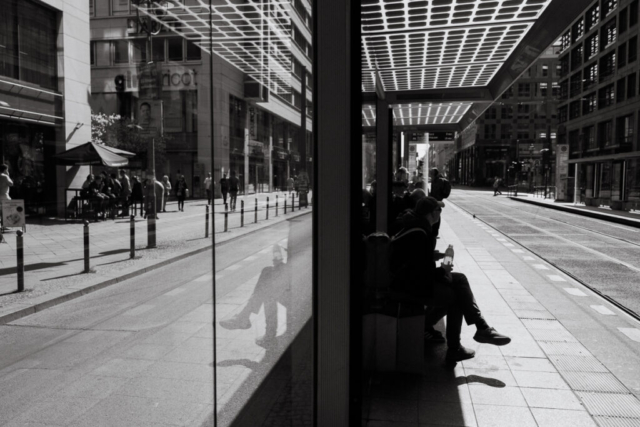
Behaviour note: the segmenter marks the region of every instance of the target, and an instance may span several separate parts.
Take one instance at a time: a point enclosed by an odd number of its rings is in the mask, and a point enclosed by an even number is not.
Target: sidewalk
[[[428,345],[426,372],[421,376],[401,374],[378,374],[365,397],[371,409],[363,415],[369,427],[414,427],[428,425],[478,426],[537,426],[541,427],[588,426],[640,426],[640,323],[482,222],[473,218],[449,201],[437,246],[442,252],[449,243],[455,246],[455,270],[467,274],[480,307],[489,324],[512,338],[510,345],[499,347],[476,343],[472,338],[476,328],[463,325],[462,344],[476,351],[475,358],[459,363],[453,371],[443,368],[445,345]]]
[[[211,236],[205,240],[206,200],[186,201],[184,212],[177,212],[177,202],[168,202],[166,213],[159,213],[157,223],[157,249],[147,249],[147,221],[136,216],[136,258],[131,260],[129,256],[130,240],[130,220],[126,218],[89,223],[90,235],[91,274],[84,274],[83,224],[79,222],[46,219],[40,224],[28,224],[24,238],[25,292],[17,293],[16,253],[16,239],[15,230],[4,235],[7,244],[0,244],[0,324],[4,323],[100,288],[126,279],[211,248]],[[279,204],[277,217],[275,207],[275,192],[238,198],[238,210],[228,214],[227,225],[228,232],[224,232],[224,206],[219,198],[215,200],[212,216],[215,226],[215,243],[219,244],[288,219],[311,212],[310,208],[300,210],[296,203],[296,212],[291,212],[289,195],[287,215],[283,209],[283,193],[278,193]],[[240,207],[242,199],[252,209],[247,211],[241,228]],[[255,202],[258,198],[258,222],[255,223]],[[268,221],[266,206],[267,196],[270,200]],[[210,233],[214,228],[210,225]]]
[[[522,202],[543,206],[549,208],[581,215],[613,222],[630,226],[640,228],[640,212],[636,213],[614,210],[604,207],[600,207],[586,206],[581,204],[575,205],[571,202],[557,202],[551,199],[545,199],[528,194],[524,194],[518,197],[510,197],[510,199]]]

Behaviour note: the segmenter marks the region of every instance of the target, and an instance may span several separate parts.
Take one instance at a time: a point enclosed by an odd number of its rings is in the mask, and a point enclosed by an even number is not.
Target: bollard
[[[90,260],[89,237],[89,223],[86,219],[84,222],[84,273],[89,273],[90,269]]]
[[[300,193],[298,193],[298,211],[302,210],[301,209]]]
[[[227,232],[228,230],[228,211],[225,211],[224,216],[224,232]]]
[[[256,197],[255,202],[255,218],[254,222],[257,223],[258,221],[258,200]]]
[[[135,215],[131,215],[130,218],[130,259],[134,259],[135,257]]]
[[[228,203],[224,203],[225,209],[225,211],[228,211]]]
[[[269,197],[267,197],[266,208],[266,220],[270,219],[269,218]]]
[[[284,213],[286,216],[287,212],[287,198],[285,195],[284,200]]]
[[[275,207],[276,205],[275,214],[277,218],[278,215],[278,207],[279,203],[278,202],[278,195],[276,195],[276,203]]]
[[[209,220],[210,212],[209,205],[207,205],[206,208],[205,230],[205,238],[208,238],[209,234]]]
[[[24,254],[23,237],[23,233],[20,229],[17,232],[17,266],[18,292],[24,292]]]
[[[292,193],[291,197],[292,199],[292,203],[291,210],[292,214],[295,210],[295,194]]]
[[[241,227],[245,226],[244,225],[244,202],[242,199],[241,204]]]

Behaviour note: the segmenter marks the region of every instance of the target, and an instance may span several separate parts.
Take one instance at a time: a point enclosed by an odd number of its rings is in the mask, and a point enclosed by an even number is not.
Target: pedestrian
[[[155,219],[159,219],[157,212],[161,210],[163,205],[164,195],[165,190],[164,185],[153,177],[149,176],[146,181],[146,200],[147,210],[145,214],[146,219],[149,215],[155,214]],[[154,193],[155,195],[155,207],[154,204]]]
[[[310,182],[306,171],[301,171],[298,182],[299,206],[302,207],[308,207],[308,195]]]
[[[208,175],[206,179],[205,177],[204,183],[207,196],[208,204],[209,205],[211,205],[212,197],[212,190],[211,186],[212,184],[212,180],[211,173],[208,173]]]
[[[451,190],[451,185],[448,180],[447,180],[441,176],[437,168],[432,168],[429,173],[429,176],[431,184],[431,188],[428,195],[432,197],[441,202],[443,200],[449,197]],[[432,230],[434,237],[438,238],[439,230],[441,224],[439,219],[438,222],[432,226]]]
[[[499,190],[501,183],[502,179],[497,176],[495,176],[493,185],[494,193],[494,197],[499,194],[500,195],[502,195],[501,191]]]
[[[293,192],[294,188],[294,179],[291,177],[290,176],[287,180],[287,190],[289,193],[290,194]]]
[[[131,202],[133,205],[135,210],[137,211],[137,204],[140,203],[141,216],[143,213],[144,197],[143,186],[138,176],[134,176],[131,181],[133,181],[131,195]]]
[[[223,175],[222,179],[220,181],[220,187],[223,198],[223,202],[226,206],[227,202],[227,198],[229,190],[229,180],[227,177],[226,171]]]
[[[185,175],[180,175],[175,185],[177,199],[178,199],[178,210],[184,212],[184,201],[187,196],[188,188],[185,179]]]
[[[162,208],[162,212],[166,212],[166,206],[172,187],[168,176],[164,174],[162,183],[164,187],[164,195]]]
[[[235,211],[236,207],[237,196],[239,189],[239,180],[236,176],[236,174],[234,170],[231,171],[231,176],[229,179],[229,183],[230,205],[230,210]]]
[[[120,176],[120,183],[122,188],[120,194],[121,201],[122,205],[122,216],[124,217],[129,216],[129,209],[131,193],[132,193],[130,180],[123,169],[119,170]]]

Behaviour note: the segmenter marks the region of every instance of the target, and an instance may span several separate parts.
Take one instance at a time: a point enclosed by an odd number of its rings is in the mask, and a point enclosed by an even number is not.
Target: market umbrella
[[[128,165],[129,162],[128,157],[132,157],[136,155],[133,153],[93,143],[94,142],[88,142],[53,156],[59,165],[103,165],[109,167],[122,167]]]

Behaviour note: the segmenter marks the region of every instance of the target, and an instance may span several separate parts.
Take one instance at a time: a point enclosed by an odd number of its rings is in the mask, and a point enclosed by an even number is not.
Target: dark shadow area
[[[479,383],[487,385],[491,387],[502,388],[506,387],[505,383],[499,380],[492,378],[484,377],[476,375],[470,375],[466,377],[467,383]]]
[[[108,251],[100,252],[100,255],[104,256],[115,255],[123,253],[128,253],[130,249],[119,249],[115,250],[112,250]]]

